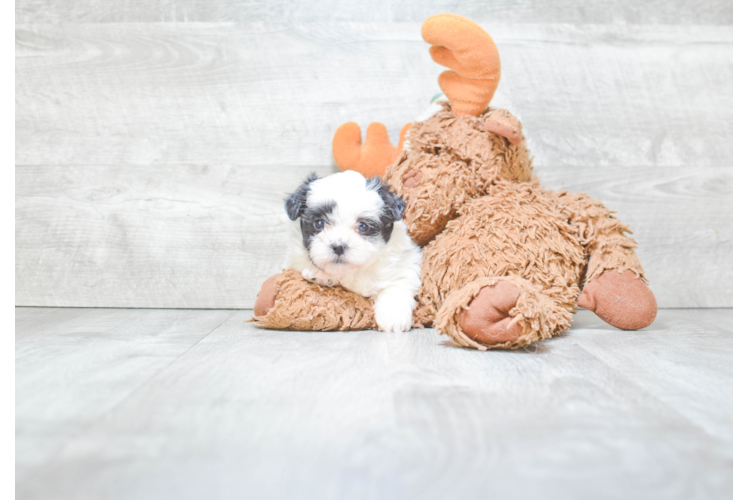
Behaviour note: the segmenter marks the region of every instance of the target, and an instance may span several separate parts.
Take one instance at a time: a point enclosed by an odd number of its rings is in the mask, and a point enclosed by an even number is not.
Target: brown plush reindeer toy
[[[556,335],[569,327],[572,313],[580,306],[593,311],[608,324],[630,331],[651,325],[658,311],[655,297],[643,280],[644,274],[627,229],[604,205],[584,195],[546,190],[532,173],[532,167],[520,122],[507,111],[487,108],[500,80],[500,58],[493,40],[479,25],[459,15],[441,14],[425,20],[421,31],[434,61],[453,70],[442,73],[438,81],[448,100],[435,115],[403,129],[398,149],[390,144],[382,124],[370,125],[363,147],[359,127],[352,122],[339,127],[333,142],[333,154],[340,169],[354,169],[369,177],[379,174],[407,204],[404,220],[414,241],[423,247],[422,282],[414,315],[414,325],[433,326],[460,345],[478,348],[517,348]],[[255,321],[262,328],[306,330],[355,330],[375,328],[373,301],[339,287],[323,287],[306,281],[298,272],[287,270],[266,280],[255,304]]]

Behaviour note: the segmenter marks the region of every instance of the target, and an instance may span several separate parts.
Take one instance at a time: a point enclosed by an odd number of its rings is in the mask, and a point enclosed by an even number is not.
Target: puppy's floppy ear
[[[297,189],[294,193],[289,195],[285,202],[286,213],[293,222],[300,217],[306,208],[306,202],[311,183],[318,179],[315,173],[311,173]]]
[[[372,179],[367,179],[367,188],[376,190],[384,202],[383,213],[384,218],[388,219],[393,222],[402,219],[405,210],[406,204],[404,200],[392,192],[391,187],[382,181],[378,174]]]

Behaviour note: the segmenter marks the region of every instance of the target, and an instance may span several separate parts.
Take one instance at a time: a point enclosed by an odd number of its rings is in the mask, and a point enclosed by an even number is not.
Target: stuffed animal
[[[520,121],[506,110],[487,108],[500,79],[500,58],[493,40],[481,27],[466,18],[451,14],[440,14],[425,20],[421,32],[435,61],[451,69],[440,74],[439,83],[447,98],[433,116],[403,128],[399,147],[390,145],[384,125],[373,123],[362,146],[359,126],[351,122],[340,127],[333,138],[333,154],[340,169],[354,169],[370,176],[379,174],[407,203],[404,219],[414,241],[423,247],[422,280],[413,324],[437,329],[459,345],[484,350],[488,348],[517,348],[558,334],[569,328],[572,314],[579,305],[596,313],[601,319],[618,328],[632,330],[650,326],[658,311],[655,297],[644,281],[644,272],[634,252],[637,243],[626,234],[631,232],[602,204],[585,195],[546,189],[532,173],[531,161]],[[255,303],[255,321],[262,328],[309,330],[376,329],[372,301],[339,287],[323,287],[308,282],[296,272],[287,270],[266,280]]]

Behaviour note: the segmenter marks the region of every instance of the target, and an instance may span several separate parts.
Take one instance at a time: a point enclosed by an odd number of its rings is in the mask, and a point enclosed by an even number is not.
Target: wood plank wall
[[[431,61],[420,35],[420,22],[436,12],[456,12],[480,22],[495,39],[502,57],[501,98],[523,119],[537,172],[547,187],[587,192],[618,212],[640,244],[639,254],[661,307],[732,307],[732,3],[727,1],[556,1],[394,2],[302,2],[131,0],[113,3],[96,0],[19,0],[16,4],[16,304],[30,306],[250,308],[263,279],[281,269],[286,236],[282,199],[308,172],[336,172],[329,148],[335,128],[346,121],[386,123],[394,140],[399,127],[421,112],[437,89],[437,76],[443,69]]]

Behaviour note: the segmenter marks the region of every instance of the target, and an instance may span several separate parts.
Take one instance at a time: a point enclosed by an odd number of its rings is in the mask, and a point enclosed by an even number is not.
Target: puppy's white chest
[[[340,283],[343,287],[348,289],[365,297],[374,297],[382,290],[381,281],[372,269],[356,270],[349,275],[340,278]]]

